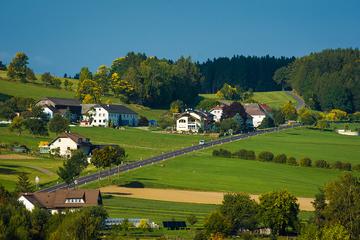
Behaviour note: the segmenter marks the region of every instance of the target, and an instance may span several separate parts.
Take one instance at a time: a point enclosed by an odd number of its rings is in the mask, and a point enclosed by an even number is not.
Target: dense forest
[[[208,60],[203,63],[197,63],[204,78],[201,85],[203,93],[216,93],[226,83],[234,86],[238,86],[243,89],[246,90],[252,89],[254,91],[268,91],[281,90],[281,86],[273,80],[273,74],[277,69],[287,65],[295,60],[294,56],[293,58],[282,57],[279,58],[267,56],[260,57],[254,56],[250,56],[236,55],[231,58],[225,57],[215,58],[212,60]]]
[[[298,59],[286,67],[278,69],[274,76],[274,80],[280,84],[290,86],[302,95],[308,105],[313,109],[325,111],[330,110],[335,108],[350,112],[360,111],[360,51],[357,49],[330,49],[317,53],[313,53],[307,56]]]

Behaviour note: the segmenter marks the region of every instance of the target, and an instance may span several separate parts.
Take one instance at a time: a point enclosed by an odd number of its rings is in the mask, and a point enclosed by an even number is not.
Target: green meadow
[[[299,158],[307,156],[314,160],[323,159],[330,162],[338,160],[355,164],[360,164],[360,138],[341,136],[332,132],[324,132],[302,128],[298,128],[281,132],[259,136],[188,154],[155,165],[149,166],[122,174],[111,181],[105,180],[99,183],[93,183],[87,187],[115,184],[121,185],[133,182],[141,182],[146,187],[169,188],[232,192],[245,192],[257,194],[275,190],[287,189],[297,196],[313,197],[320,187],[344,173],[343,171],[331,169],[321,169],[313,167],[302,167],[233,158],[212,157],[212,150],[222,148],[233,151],[244,148],[258,152],[264,150],[271,151],[277,154],[282,153]],[[353,174],[360,175],[357,171]]]
[[[294,103],[294,105],[297,101],[291,96],[289,96],[286,92],[282,91],[271,91],[269,92],[254,92],[254,94],[252,98],[253,100],[259,103],[264,103],[268,105],[272,108],[279,108],[286,103],[290,101]],[[200,94],[201,97],[206,98],[222,100],[217,97],[216,94]]]
[[[14,190],[15,186],[18,176],[21,172],[27,173],[31,182],[35,185],[35,177],[38,176],[40,180],[40,186],[46,184],[50,182],[55,182],[58,178],[56,172],[59,166],[61,166],[63,162],[61,159],[55,159],[34,157],[34,159],[0,159],[0,184],[10,190]]]

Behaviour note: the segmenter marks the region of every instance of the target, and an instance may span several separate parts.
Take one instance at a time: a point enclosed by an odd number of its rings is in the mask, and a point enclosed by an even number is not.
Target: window
[[[92,120],[94,121],[95,124],[96,122],[96,120]]]
[[[181,120],[180,118],[179,123],[186,123],[186,120],[182,119]]]
[[[59,137],[58,142],[61,142],[61,138],[60,139]]]

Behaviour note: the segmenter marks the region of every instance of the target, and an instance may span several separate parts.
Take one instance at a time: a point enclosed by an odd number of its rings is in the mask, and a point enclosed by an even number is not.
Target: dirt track
[[[143,188],[129,188],[114,186],[109,186],[101,188],[101,192],[104,193],[112,194],[124,197],[135,198],[147,199],[154,200],[159,200],[175,202],[193,203],[208,204],[221,204],[223,197],[225,193],[221,192],[215,192],[193,191],[187,190],[165,189]],[[314,200],[311,198],[297,198],[300,205],[300,209],[306,211],[314,211],[313,207],[311,203]],[[259,195],[251,195],[252,199],[258,200]]]

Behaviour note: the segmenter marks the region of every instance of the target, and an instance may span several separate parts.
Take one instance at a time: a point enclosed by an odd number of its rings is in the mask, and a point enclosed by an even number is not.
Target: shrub
[[[221,149],[217,150],[213,150],[213,156],[224,157],[230,158],[232,156],[231,152],[225,149]]]
[[[255,152],[251,150],[248,150],[242,149],[238,151],[232,154],[234,155],[232,156],[237,157],[242,159],[251,160],[255,160],[256,158]]]
[[[299,162],[299,165],[302,166],[307,167],[311,167],[312,165],[312,160],[310,158],[304,157],[306,158],[302,158]]]
[[[353,166],[353,170],[355,171],[359,171],[360,173],[360,164],[356,164],[358,165]]]
[[[138,123],[138,126],[148,126],[149,124],[149,123],[148,119],[144,116],[140,116]]]
[[[262,161],[272,161],[274,157],[274,154],[270,152],[266,151],[262,151],[264,152],[260,152],[258,156],[258,158]]]
[[[287,157],[285,154],[280,154],[276,156],[275,156],[273,160],[273,162],[280,163],[286,163]]]
[[[315,166],[319,168],[329,168],[330,166],[328,162],[324,160],[319,160],[315,161]]]
[[[295,158],[293,157],[289,157],[286,162],[288,165],[292,165],[297,166],[298,164]]]
[[[340,161],[335,161],[332,165],[331,167],[335,169],[343,170],[347,171],[351,171],[351,164],[349,163],[344,163]]]

